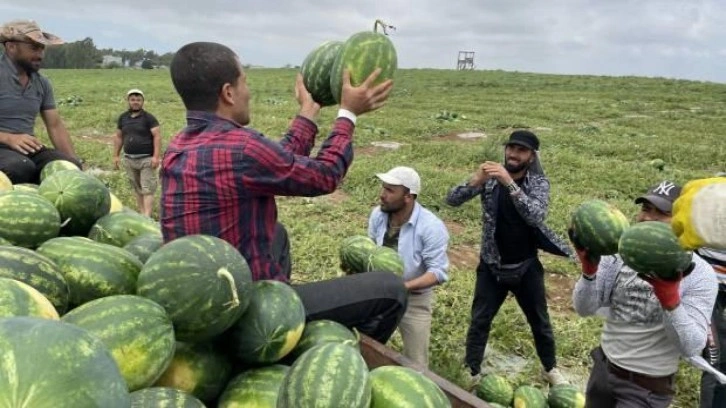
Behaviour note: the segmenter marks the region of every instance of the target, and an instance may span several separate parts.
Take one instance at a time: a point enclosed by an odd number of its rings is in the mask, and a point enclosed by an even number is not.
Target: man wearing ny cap
[[[512,133],[505,143],[504,154],[504,164],[489,161],[482,163],[468,180],[450,190],[446,199],[449,205],[458,206],[480,194],[481,200],[483,229],[479,264],[477,270],[475,289],[471,312],[471,321],[467,335],[465,361],[466,376],[470,387],[480,378],[481,368],[492,322],[509,292],[513,293],[531,328],[544,379],[551,384],[566,382],[556,367],[555,341],[549,317],[545,293],[544,270],[538,258],[538,249],[560,256],[569,257],[571,252],[567,244],[545,225],[549,202],[549,182],[542,169],[538,152],[540,144],[536,135],[530,131],[519,130]]]
[[[421,179],[413,168],[400,166],[376,175],[383,182],[379,198],[381,204],[372,210],[368,224],[368,235],[380,246],[385,246],[397,250],[404,263],[404,272],[403,276],[408,293],[408,307],[398,327],[403,340],[403,354],[423,367],[428,367],[428,353],[430,338],[432,309],[434,296],[433,287],[448,280],[447,270],[449,265],[447,251],[449,236],[446,226],[437,216],[416,201],[421,189]]]
[[[48,79],[38,73],[43,58],[45,47],[51,45],[62,44],[62,40],[54,35],[42,31],[35,21],[25,20],[15,20],[0,26],[0,39],[5,51],[0,60],[0,170],[7,174],[13,184],[26,183],[38,183],[40,171],[48,163],[55,160],[69,160],[81,168],[81,162],[75,153],[71,139],[56,108],[52,87]],[[40,113],[51,141],[56,149],[46,147],[34,135],[34,125],[36,116]]]
[[[600,309],[607,310],[600,345],[591,352],[593,363],[586,391],[588,407],[638,406],[669,407],[674,395],[674,385],[680,357],[695,357],[701,353],[707,341],[711,312],[717,295],[717,282],[712,267],[697,255],[693,255],[693,265],[682,279],[670,281],[653,278],[641,279],[636,272],[627,266],[618,255],[599,257],[590,256],[583,248],[578,247],[570,230],[571,238],[582,264],[582,274],[573,291],[573,306],[580,316],[594,316]],[[662,181],[634,201],[642,207],[636,218],[637,222],[652,221],[670,223],[673,203],[680,194],[681,187],[670,181]]]
[[[158,120],[150,113],[143,109],[144,103],[144,93],[138,89],[131,89],[127,93],[128,110],[120,115],[117,122],[117,129],[114,139],[114,166],[118,170],[121,160],[120,155],[122,148],[124,153],[123,164],[136,196],[139,212],[150,217],[152,213],[154,197],[158,182],[157,169],[160,163],[161,134]]]

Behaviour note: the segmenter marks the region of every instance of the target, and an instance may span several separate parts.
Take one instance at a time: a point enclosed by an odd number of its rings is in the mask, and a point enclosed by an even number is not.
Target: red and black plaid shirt
[[[277,219],[276,195],[301,196],[315,196],[334,192],[353,160],[352,137],[354,126],[350,120],[342,118],[337,119],[329,136],[314,159],[309,157],[318,130],[316,125],[308,119],[298,116],[292,122],[289,131],[280,142],[274,141],[253,130],[206,112],[188,111],[187,126],[175,136],[164,154],[161,169],[162,192],[161,203],[161,224],[165,243],[185,235],[204,234],[219,237],[234,245],[249,263],[254,280],[268,279],[287,280],[278,264],[273,261],[271,254],[272,239]]]

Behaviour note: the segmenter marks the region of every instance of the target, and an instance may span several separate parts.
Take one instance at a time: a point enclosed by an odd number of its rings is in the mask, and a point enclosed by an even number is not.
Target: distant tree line
[[[101,67],[104,56],[109,55],[121,58],[121,63],[111,63],[106,67],[137,66],[148,69],[162,65],[169,66],[175,53],[167,53],[160,55],[152,50],[139,49],[131,51],[126,49],[116,50],[109,48],[101,49],[97,48],[92,39],[88,37],[79,41],[66,43],[62,45],[47,47],[43,63],[44,68],[77,69]]]

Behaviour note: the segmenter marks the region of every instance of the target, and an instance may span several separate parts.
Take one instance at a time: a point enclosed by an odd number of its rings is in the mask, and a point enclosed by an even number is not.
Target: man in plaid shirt
[[[271,279],[286,282],[290,281],[289,244],[285,230],[277,221],[276,195],[297,196],[318,196],[333,192],[342,180],[353,160],[352,137],[357,116],[384,106],[392,87],[391,80],[373,85],[380,71],[375,72],[358,87],[351,86],[349,74],[345,73],[339,111],[331,131],[315,157],[309,157],[318,131],[315,121],[321,108],[312,98],[298,75],[294,92],[301,109],[281,141],[270,140],[257,131],[245,127],[250,121],[250,94],[239,57],[227,47],[216,43],[198,42],[185,45],[176,54],[170,67],[172,80],[187,109],[187,126],[174,137],[163,157],[161,173],[162,186],[161,223],[165,242],[187,235],[204,234],[219,237],[236,247],[248,262],[254,280]],[[305,306],[309,320],[329,319],[357,329],[385,343],[396,327],[406,308],[406,291],[401,278],[389,273],[370,273],[294,286]]]

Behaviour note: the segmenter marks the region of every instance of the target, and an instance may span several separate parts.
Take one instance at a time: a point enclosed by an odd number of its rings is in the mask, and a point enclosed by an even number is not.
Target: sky
[[[236,51],[244,64],[278,67],[301,64],[308,52],[326,40],[344,40],[356,32],[370,30],[378,18],[397,28],[389,36],[396,46],[399,68],[424,68],[455,69],[459,51],[474,51],[475,69],[564,74],[663,77],[726,83],[726,0],[379,0],[348,2],[337,0],[285,0],[263,1],[237,0],[145,0],[108,1],[102,0],[33,0],[14,4],[0,3],[0,14],[5,21],[16,18],[35,19],[44,30],[70,41],[91,37],[98,48],[152,49],[159,54],[176,50],[188,42],[211,41],[223,43]]]

